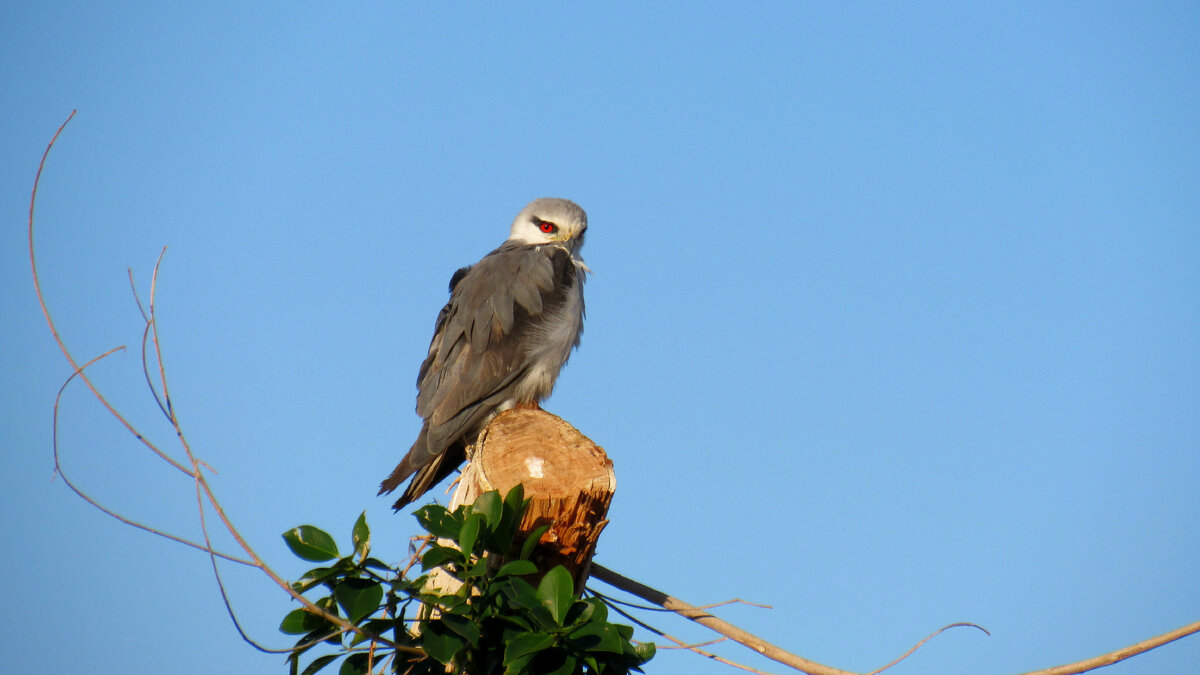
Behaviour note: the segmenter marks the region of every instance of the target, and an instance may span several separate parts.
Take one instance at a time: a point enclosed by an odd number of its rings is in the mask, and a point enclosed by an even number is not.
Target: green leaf
[[[488,572],[488,558],[480,557],[458,576],[465,581],[487,576]]]
[[[504,589],[505,594],[517,607],[521,607],[527,609],[539,609],[544,610],[535,590],[530,584],[523,579],[517,578],[509,578],[506,582]]]
[[[526,505],[523,494],[523,485],[519,483],[510,489],[504,500],[504,504],[507,509],[518,515],[523,515]]]
[[[371,657],[368,653],[353,653],[345,659],[339,671],[339,675],[367,675],[367,667]]]
[[[467,558],[471,556],[482,525],[484,521],[484,516],[477,514],[472,514],[464,522],[458,534],[457,539],[460,549]]]
[[[443,507],[435,505],[428,505],[414,511],[414,515],[425,530],[436,537],[446,539],[453,539],[458,535],[461,525],[461,521]]]
[[[302,672],[301,675],[312,675],[320,670],[341,656],[340,654],[330,654],[315,658]]]
[[[441,620],[435,620],[422,623],[421,645],[427,655],[443,664],[448,664],[466,645],[465,640],[446,627]]]
[[[304,609],[297,609],[288,613],[280,625],[279,630],[285,634],[302,635],[326,627],[331,629],[332,625],[325,619],[311,613]]]
[[[302,559],[315,562],[321,562],[331,560],[338,556],[336,544],[331,536],[316,527],[309,525],[302,525],[286,532],[281,535],[293,553]]]
[[[375,612],[379,607],[383,597],[383,589],[380,583],[367,579],[349,578],[341,581],[334,589],[334,597],[342,608],[350,622],[356,624],[362,619]]]
[[[654,643],[647,642],[635,646],[634,651],[641,660],[641,663],[645,663],[654,657],[656,653],[656,647]]]
[[[504,662],[506,666],[525,656],[533,655],[550,647],[554,644],[554,636],[546,633],[534,632],[528,632],[519,634],[506,642],[504,654]]]
[[[296,646],[305,645],[325,637],[334,631],[334,624],[321,617],[298,608],[289,613],[281,624],[280,629],[283,633],[296,634],[292,631],[302,628],[307,630],[307,634],[297,642]],[[312,602],[319,608],[335,616],[338,614],[336,604],[332,597],[322,597]],[[300,613],[307,615],[301,617]]]
[[[537,572],[537,567],[533,562],[526,560],[514,560],[505,564],[495,573],[494,578],[499,579],[508,576],[521,576],[531,574]]]
[[[558,667],[551,670],[546,670],[540,671],[547,675],[571,675],[575,672],[578,662],[576,658],[568,653],[562,656],[562,662]]]
[[[361,558],[365,558],[370,548],[370,530],[367,523],[364,510],[360,515],[354,525],[352,531],[352,538],[354,546],[356,552]]]
[[[472,513],[481,515],[485,518],[489,528],[494,529],[500,521],[503,511],[503,505],[498,491],[492,490],[479,496],[472,505]]]
[[[338,611],[335,599],[331,596],[325,596],[314,601],[314,604],[321,609],[335,616],[338,616]]]
[[[442,565],[448,561],[452,561],[461,562],[462,556],[461,552],[456,549],[434,544],[421,556],[422,570],[428,570]]]
[[[564,626],[577,626],[590,622],[596,611],[595,604],[600,602],[594,598],[587,600],[578,600],[573,603],[564,620]]]
[[[489,524],[490,532],[484,543],[489,552],[495,552],[506,555],[511,551],[521,518],[524,512],[523,489],[519,484],[512,489],[499,506],[499,514],[497,519]]]
[[[503,615],[509,622],[526,626],[529,630],[538,627],[548,629],[554,629],[559,627],[554,618],[540,600],[536,590],[524,579],[517,577],[508,577],[501,582],[501,591],[508,600],[508,609],[502,610]]]
[[[608,609],[604,603],[598,598],[590,598],[588,602],[591,611],[586,613],[582,618],[586,619],[590,621],[608,623]]]
[[[360,624],[361,628],[377,636],[386,638],[386,634],[390,631],[394,631],[397,625],[397,619],[393,618],[387,618],[383,619],[376,619]],[[348,646],[353,647],[369,639],[358,633],[354,633]]]
[[[521,559],[528,559],[533,551],[534,547],[540,542],[540,538],[550,529],[550,525],[543,525],[530,532],[523,544],[520,556]]]
[[[331,577],[336,577],[340,570],[328,567],[318,567],[305,572],[297,581],[292,584],[292,588],[298,592],[305,592]]]
[[[299,639],[295,646],[300,647],[306,650],[319,643],[323,642],[329,644],[340,646],[341,641],[340,636],[334,631],[327,628],[322,628],[306,635]]]
[[[468,606],[469,602],[466,596],[470,591],[469,587],[465,586],[452,595],[437,596],[437,603],[445,612],[463,614],[464,606]]]
[[[504,671],[504,675],[528,675],[530,671],[527,668],[537,654],[529,654],[515,659],[511,662],[507,664]]]
[[[290,675],[299,675],[299,663],[302,656],[318,644],[311,636],[306,636],[298,641],[288,655],[287,660],[290,664],[289,671]]]
[[[481,632],[479,626],[469,618],[455,614],[445,613],[440,618],[441,622],[447,628],[466,640],[472,648],[476,647],[481,636]]]
[[[540,583],[537,589],[537,597],[550,613],[556,623],[561,626],[566,615],[574,601],[573,588],[573,580],[570,573],[562,565],[558,565],[547,573]]]
[[[617,631],[611,624],[598,622],[590,622],[570,634],[569,638],[573,645],[584,651],[597,652],[607,652],[621,655],[625,650],[625,642]]]

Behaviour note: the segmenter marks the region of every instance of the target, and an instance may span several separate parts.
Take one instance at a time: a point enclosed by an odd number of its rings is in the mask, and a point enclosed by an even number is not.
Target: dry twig
[[[397,644],[325,611],[297,592],[262,560],[234,526],[217,499],[200,468],[208,466],[194,455],[179,423],[171,402],[158,334],[154,307],[160,256],[152,279],[148,310],[137,300],[146,324],[142,354],[146,352],[145,339],[147,334],[152,341],[158,368],[161,398],[151,382],[147,360],[143,355],[144,373],[159,405],[180,442],[190,468],[163,451],[132,425],[102,394],[87,375],[86,367],[123,347],[115,348],[81,365],[74,358],[54,323],[42,292],[34,247],[34,216],[39,183],[47,159],[59,136],[77,112],[73,111],[55,132],[39,163],[30,198],[28,221],[29,258],[36,295],[54,340],[73,369],[62,388],[76,377],[84,381],[95,398],[132,435],[154,454],[192,479],[196,489],[200,523],[205,542],[203,546],[121,516],[101,505],[67,480],[58,459],[57,437],[54,450],[56,471],[76,494],[109,515],[127,524],[207,552],[212,562],[215,577],[228,613],[242,638],[257,649],[272,653],[290,653],[298,648],[270,649],[253,642],[242,629],[235,614],[220,576],[217,558],[224,558],[257,568],[312,613],[330,621],[343,632],[352,631],[367,639],[400,651],[421,654],[421,650]],[[224,527],[246,554],[246,560],[218,552],[212,546],[205,514],[206,501]]]
[[[786,651],[722,620],[697,607],[621,575],[593,562],[591,576],[701,624],[757,652],[766,657],[810,675],[858,675],[852,672],[824,665]],[[975,624],[957,623],[943,628],[924,638],[902,656],[869,674],[874,675],[902,661],[933,637],[949,628],[957,626],[972,626],[988,632]],[[620,609],[613,608],[627,617]]]

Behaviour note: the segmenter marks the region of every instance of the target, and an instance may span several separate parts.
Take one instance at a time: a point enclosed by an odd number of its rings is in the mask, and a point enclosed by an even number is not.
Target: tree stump
[[[471,503],[486,491],[498,490],[502,496],[518,483],[522,484],[529,506],[518,530],[525,535],[543,525],[550,525],[533,552],[532,560],[543,573],[562,563],[573,576],[577,595],[589,576],[591,560],[600,534],[609,521],[605,518],[617,484],[612,463],[601,448],[561,418],[539,409],[512,409],[499,414],[487,424],[474,445],[467,449],[467,462],[448,508]],[[433,575],[430,586],[449,590],[458,585],[447,575]],[[530,582],[536,586],[540,576]]]

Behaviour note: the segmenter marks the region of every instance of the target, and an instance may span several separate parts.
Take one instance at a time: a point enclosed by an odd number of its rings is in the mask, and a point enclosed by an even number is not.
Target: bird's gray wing
[[[559,247],[508,244],[494,251],[470,269],[455,286],[441,330],[436,333],[418,377],[417,412],[434,427],[447,427],[442,433],[455,434],[453,420],[472,405],[501,392],[528,366],[528,346],[524,338],[532,327],[540,323],[546,314],[566,300],[566,289],[573,280],[566,273],[573,270],[568,253]]]
[[[452,280],[450,302],[440,311],[427,356],[418,373],[417,413],[426,420],[417,441],[383,485],[381,492],[392,490],[413,472],[419,473],[398,503],[398,507],[420,495],[461,463],[463,448],[474,440],[473,436],[500,404],[511,398],[514,385],[531,365],[526,337],[553,311],[564,303],[571,285],[579,282],[568,252],[559,247],[506,243],[473,266],[459,271]]]

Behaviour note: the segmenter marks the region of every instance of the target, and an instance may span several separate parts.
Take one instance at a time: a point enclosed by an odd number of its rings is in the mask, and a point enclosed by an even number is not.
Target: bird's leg
[[[462,477],[462,472],[460,471],[453,481],[445,490],[445,494],[450,494],[455,487],[458,486],[461,481]]]
[[[541,410],[539,403],[535,400],[524,402],[520,402],[515,405],[516,409],[533,410]]]

